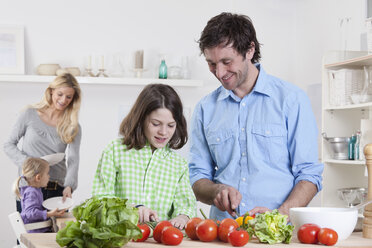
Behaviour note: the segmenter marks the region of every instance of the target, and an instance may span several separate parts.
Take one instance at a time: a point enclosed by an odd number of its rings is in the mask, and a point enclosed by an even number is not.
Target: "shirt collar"
[[[168,144],[165,147],[161,148],[157,148],[154,152],[153,154],[152,153],[152,151],[150,143],[147,141],[146,145],[142,148],[147,152],[149,152],[149,153],[153,155],[155,155],[155,154],[159,156],[166,157],[170,152],[171,151]]]
[[[255,92],[269,96],[271,96],[272,92],[271,88],[266,79],[267,78],[267,74],[266,73],[260,64],[256,63],[258,64],[255,64],[256,68],[259,70],[259,74],[255,85],[252,91],[253,92]],[[235,95],[232,91],[233,90],[227,90],[222,86],[220,86],[220,92],[218,96],[217,100],[223,100],[226,98],[230,96],[236,101],[240,101],[240,98]]]

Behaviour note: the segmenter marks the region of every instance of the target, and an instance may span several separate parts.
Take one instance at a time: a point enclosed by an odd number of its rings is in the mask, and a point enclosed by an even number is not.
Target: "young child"
[[[187,128],[186,121],[183,115],[183,109],[181,101],[178,95],[172,87],[162,84],[150,84],[143,89],[129,113],[121,123],[119,131],[123,137],[115,140],[108,144],[103,152],[97,168],[93,184],[93,195],[102,196],[115,196],[128,199],[128,203],[137,205],[139,212],[139,222],[154,220],[169,220],[176,227],[183,229],[189,219],[196,215],[196,200],[190,185],[187,161],[170,149],[181,149],[187,141]]]
[[[66,210],[61,210],[55,209],[51,211],[46,211],[42,205],[43,201],[43,195],[41,189],[42,187],[46,187],[49,180],[49,164],[46,160],[39,158],[34,158],[30,157],[25,160],[22,167],[22,175],[15,181],[14,186],[14,191],[17,196],[21,199],[22,210],[21,215],[22,219],[25,224],[46,221],[49,217],[54,216],[62,216]],[[52,227],[46,227],[48,228],[43,228],[31,230],[28,232],[50,232]]]

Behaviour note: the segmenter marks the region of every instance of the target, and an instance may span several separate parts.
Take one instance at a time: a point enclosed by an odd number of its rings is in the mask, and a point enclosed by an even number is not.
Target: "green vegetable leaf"
[[[255,218],[248,221],[248,226],[247,230],[250,235],[258,238],[260,242],[265,243],[273,244],[278,243],[285,243],[289,244],[291,240],[294,226],[287,224],[287,216],[280,214],[278,210],[276,209],[271,212],[268,211],[262,214],[257,215]]]
[[[132,207],[126,206],[127,200],[114,197],[92,197],[73,209],[73,214],[76,218],[76,222],[70,221],[66,223],[66,227],[60,230],[57,234],[56,241],[61,247],[96,248],[122,247],[124,245],[132,239],[136,239],[142,236],[140,229],[137,226],[138,218],[138,210]]]

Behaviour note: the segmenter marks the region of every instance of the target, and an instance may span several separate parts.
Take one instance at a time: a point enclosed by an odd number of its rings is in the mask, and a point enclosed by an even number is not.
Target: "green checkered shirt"
[[[196,216],[196,200],[190,184],[188,166],[186,160],[168,148],[156,149],[153,154],[151,148],[148,144],[143,148],[139,150],[134,149],[126,150],[126,146],[121,143],[123,139],[116,139],[109,144],[103,152],[94,178],[92,195],[102,196],[113,195],[122,198],[128,199],[128,203],[136,205],[141,204],[156,211],[161,220],[174,218],[180,214],[185,214],[191,218]]]

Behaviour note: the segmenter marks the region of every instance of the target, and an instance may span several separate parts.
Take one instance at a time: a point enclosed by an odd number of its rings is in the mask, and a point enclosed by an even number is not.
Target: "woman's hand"
[[[53,216],[58,217],[64,216],[63,215],[66,211],[66,209],[59,210],[57,207],[56,209],[54,209],[50,211],[47,212],[47,216],[48,218]]]
[[[148,208],[145,206],[140,206],[139,208],[138,206],[139,218],[139,223],[142,223],[150,221],[159,221],[159,218],[156,212],[157,211],[151,210],[153,209]]]
[[[188,216],[181,214],[176,217],[170,220],[171,224],[175,227],[181,230],[184,229],[185,226],[190,218]]]
[[[66,202],[65,201],[67,197],[72,198],[72,190],[70,186],[68,186],[64,188],[63,193],[63,197],[62,202]]]

